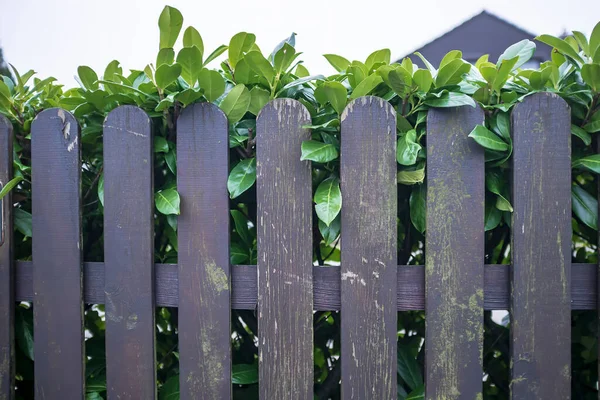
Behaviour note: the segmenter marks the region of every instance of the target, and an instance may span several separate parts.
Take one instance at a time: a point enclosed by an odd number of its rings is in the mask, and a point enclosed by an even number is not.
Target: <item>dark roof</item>
[[[415,51],[422,53],[433,65],[437,66],[445,54],[451,50],[462,50],[464,60],[475,62],[482,54],[490,54],[490,61],[495,62],[505,49],[511,45],[524,39],[533,39],[536,35],[484,10],[441,36],[431,41]],[[551,47],[536,41],[537,50],[532,59],[540,62],[550,59]],[[415,62],[422,64],[418,58],[412,52],[402,58],[409,57]]]

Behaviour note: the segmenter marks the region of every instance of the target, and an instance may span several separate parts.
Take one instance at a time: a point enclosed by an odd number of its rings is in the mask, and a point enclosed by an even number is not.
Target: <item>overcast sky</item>
[[[405,55],[485,9],[535,34],[548,33],[557,35],[566,30],[580,30],[588,35],[600,17],[600,0],[484,0],[407,1],[303,0],[290,1],[280,0],[221,0],[217,1],[187,0],[36,0],[0,0],[0,43],[6,60],[22,71],[32,68],[42,76],[54,76],[69,87],[75,85],[73,78],[78,65],[89,65],[101,74],[107,63],[116,58],[126,68],[141,69],[155,58],[158,47],[158,17],[165,4],[178,8],[184,16],[184,28],[191,25],[197,28],[203,37],[206,51],[210,52],[220,44],[227,44],[231,36],[240,31],[256,33],[258,46],[266,53],[292,32],[297,32],[296,46],[311,73],[334,73],[321,54],[336,53],[351,59],[364,60],[371,51],[390,47],[393,58]]]

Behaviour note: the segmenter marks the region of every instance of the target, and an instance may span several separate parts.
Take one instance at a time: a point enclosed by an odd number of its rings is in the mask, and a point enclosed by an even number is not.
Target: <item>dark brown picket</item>
[[[312,244],[312,212],[311,169],[309,161],[301,161],[301,142],[310,138],[310,131],[301,127],[310,123],[311,118],[305,107],[297,101],[288,99],[277,99],[266,105],[257,118],[257,142],[258,300],[259,354],[259,390],[261,399],[313,399],[313,323]]]
[[[34,355],[35,389],[36,399],[84,398],[84,379],[83,273],[81,211],[81,157],[79,125],[73,115],[61,109],[54,108],[40,112],[32,123],[31,132],[32,188],[32,254],[34,274]]]
[[[15,305],[14,288],[14,275],[12,233],[13,229],[12,216],[12,196],[9,192],[0,202],[0,321],[3,321],[0,325],[0,400],[12,400],[14,396],[14,374],[15,370],[14,355],[14,309]],[[12,178],[13,148],[12,144],[13,138],[12,123],[0,114],[0,191]]]
[[[107,389],[108,399],[154,399],[156,395],[154,291],[154,265],[153,254],[154,245],[153,145],[152,135],[149,118],[141,109],[131,106],[122,106],[109,113],[104,124],[104,233],[106,329]]]
[[[397,399],[396,357],[397,345],[397,307],[396,303],[397,279],[397,251],[396,116],[395,111],[389,103],[380,98],[369,96],[360,98],[349,104],[341,116],[341,187],[343,203],[341,218],[342,231],[341,235],[341,345],[342,397],[349,399]]]
[[[181,399],[231,399],[230,300],[229,244],[229,205],[227,188],[229,148],[227,118],[217,106],[209,103],[198,103],[184,110],[178,121],[177,128],[177,186],[181,199],[181,213],[178,219],[178,235],[179,251],[178,255],[179,283],[179,336],[180,392]]]
[[[482,370],[484,279],[484,185],[485,173],[483,148],[467,135],[478,124],[484,124],[484,114],[480,108],[459,107],[450,109],[431,109],[428,114],[427,132],[427,203],[425,280],[426,320],[425,354],[426,376],[426,399],[477,399],[482,397]]]
[[[571,208],[570,111],[565,101],[555,94],[547,93],[538,93],[525,98],[522,103],[516,105],[512,115],[513,149],[513,184],[512,256],[513,260],[512,277],[512,299],[511,310],[512,360],[511,395],[513,400],[528,399],[569,399],[571,394],[571,308],[570,301],[571,241]]]

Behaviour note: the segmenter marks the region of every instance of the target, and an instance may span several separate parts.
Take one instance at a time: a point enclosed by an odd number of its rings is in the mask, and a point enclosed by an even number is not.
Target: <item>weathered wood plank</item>
[[[61,109],[54,108],[43,111],[37,115],[31,126],[32,192],[32,254],[34,274],[34,317],[35,393],[37,399],[84,398],[84,379],[83,274],[81,211],[81,155],[79,126],[73,115]]]
[[[14,346],[14,309],[15,305],[14,286],[13,243],[12,196],[9,192],[0,202],[0,321],[3,321],[0,325],[0,400],[12,400],[14,396],[15,351]],[[0,189],[12,179],[13,148],[12,144],[13,138],[12,123],[0,114]]]
[[[484,280],[484,172],[484,149],[467,136],[476,124],[484,124],[484,114],[480,108],[458,107],[450,109],[431,109],[428,114],[427,131],[427,204],[425,281],[426,317],[425,357],[426,371],[426,398],[434,400],[441,399],[476,399],[482,396],[482,371]]]
[[[104,235],[107,382],[108,399],[154,399],[156,395],[154,292],[154,270],[153,253],[154,249],[153,143],[149,117],[140,109],[132,106],[121,106],[110,113],[105,120],[104,129]]]
[[[180,399],[229,399],[231,395],[231,354],[230,343],[231,321],[229,257],[229,206],[227,186],[229,167],[228,125],[226,115],[216,106],[209,103],[199,103],[185,109],[177,123],[177,186],[181,199],[181,213],[178,218],[179,312],[180,318],[178,323],[180,364]]]
[[[343,205],[341,212],[341,305],[341,350],[342,396],[347,399],[395,399],[397,395],[396,361],[397,341],[396,283],[397,271],[397,242],[396,123],[395,112],[389,103],[379,98],[369,96],[359,98],[346,107],[341,118],[341,186]]]
[[[570,113],[567,104],[557,94],[539,93],[527,97],[515,107],[512,117],[513,147],[513,181],[512,185],[513,201],[512,241],[511,245],[513,262],[512,275],[511,331],[512,341],[512,366],[511,395],[513,400],[538,398],[543,399],[569,399],[571,394],[571,308],[570,304],[571,242],[571,170]]]
[[[397,277],[397,311],[425,310],[424,281],[425,277],[424,266],[407,266],[399,265]],[[572,264],[571,295],[571,310],[597,310],[597,264]],[[340,293],[340,266],[327,267],[313,266],[314,310],[323,311],[339,310],[341,306]],[[486,265],[484,269],[484,310],[507,310],[510,306],[510,265]],[[255,265],[236,265],[231,267],[231,309],[236,310],[256,310],[258,289]],[[163,307],[178,307],[178,266],[174,264],[155,264],[155,277],[156,305]],[[104,304],[104,264],[99,262],[84,263],[84,301],[88,304]],[[17,260],[15,271],[15,301],[33,301],[33,270],[31,262]]]
[[[266,105],[257,118],[257,168],[258,302],[259,348],[259,389],[261,399],[300,399],[307,400],[313,398],[313,341],[312,212],[311,171],[309,162],[301,160],[301,142],[310,138],[310,132],[301,126],[310,123],[311,118],[305,107],[297,101],[288,99],[277,99]]]

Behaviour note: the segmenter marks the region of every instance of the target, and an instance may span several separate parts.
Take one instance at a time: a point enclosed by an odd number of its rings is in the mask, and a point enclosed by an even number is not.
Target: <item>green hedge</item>
[[[321,265],[339,261],[340,208],[339,169],[340,114],[349,100],[365,95],[379,96],[390,102],[397,111],[399,206],[398,264],[423,264],[426,144],[426,117],[429,107],[481,106],[486,112],[485,126],[477,126],[469,136],[486,149],[486,263],[507,263],[510,259],[510,203],[508,163],[512,152],[509,117],[512,107],[528,95],[540,91],[552,91],[566,100],[572,111],[573,192],[573,261],[596,262],[598,209],[595,176],[600,170],[600,156],[592,148],[592,136],[600,130],[600,24],[596,25],[589,39],[578,31],[563,39],[544,34],[534,39],[554,47],[551,59],[535,70],[520,68],[532,57],[537,44],[527,39],[508,47],[495,64],[483,55],[473,66],[462,59],[461,51],[450,51],[436,68],[417,52],[426,68],[419,68],[408,59],[392,64],[389,49],[376,50],[364,61],[350,61],[336,54],[324,55],[337,72],[331,76],[312,75],[302,63],[295,48],[295,33],[280,43],[271,53],[263,53],[250,33],[240,32],[212,52],[206,51],[198,30],[187,26],[179,43],[184,19],[178,10],[166,6],[159,18],[160,42],[156,60],[140,69],[125,71],[117,60],[111,61],[101,75],[87,66],[78,67],[79,88],[66,89],[53,78],[38,79],[31,70],[21,74],[12,66],[13,77],[3,76],[0,82],[0,112],[12,121],[15,133],[14,180],[16,258],[31,258],[31,211],[30,124],[37,113],[48,107],[62,107],[74,113],[82,128],[83,161],[84,249],[86,261],[103,261],[103,227],[102,124],[107,114],[121,104],[138,105],[152,117],[155,138],[156,262],[173,263],[177,260],[177,220],[179,195],[176,190],[176,122],[181,109],[197,101],[215,102],[229,116],[230,128],[231,170],[228,181],[232,217],[231,264],[256,264],[255,135],[257,113],[273,98],[293,98],[304,104],[312,116],[312,139],[302,144],[302,158],[313,162],[313,184],[317,227],[315,231],[315,258]],[[576,311],[573,315],[573,399],[596,398],[597,367],[596,314]],[[423,358],[424,312],[408,312],[399,314],[399,399],[422,392],[421,371]],[[340,397],[333,369],[339,368],[339,313],[319,312],[315,317],[315,393],[320,396]],[[256,373],[255,318],[252,312],[234,311],[234,378],[236,399],[256,399]],[[494,323],[486,312],[484,354],[484,397],[488,399],[508,399],[508,325]],[[177,309],[157,309],[157,333],[159,393],[164,400],[178,397]],[[85,322],[91,336],[87,341],[88,399],[105,397],[103,306],[87,306]],[[20,304],[17,310],[17,385],[20,398],[33,398],[32,312],[28,304]]]

